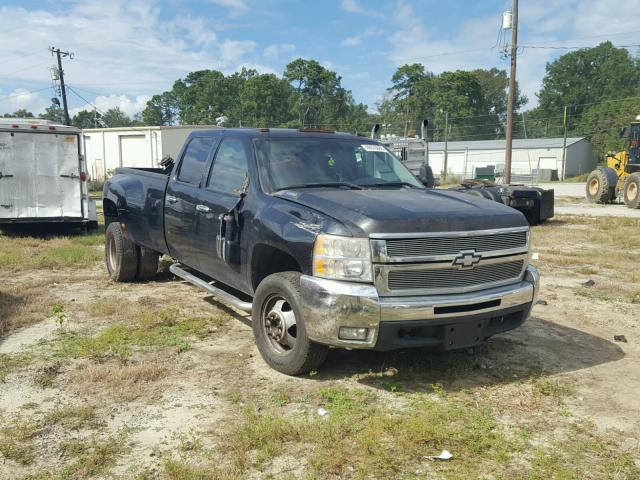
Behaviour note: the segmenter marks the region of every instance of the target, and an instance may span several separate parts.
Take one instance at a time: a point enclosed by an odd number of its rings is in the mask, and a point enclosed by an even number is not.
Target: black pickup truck
[[[453,191],[426,189],[388,149],[373,140],[339,133],[274,129],[215,129],[193,132],[188,138],[175,164],[163,169],[122,168],[105,184],[106,264],[114,281],[145,280],[157,274],[159,254],[167,254],[177,261],[169,268],[174,274],[206,290],[225,303],[251,314],[255,341],[264,360],[275,369],[288,374],[298,374],[317,368],[324,360],[329,347],[387,350],[410,347],[435,347],[447,350],[479,345],[493,335],[519,326],[528,317],[539,286],[539,274],[529,263],[529,227],[523,214],[505,205]]]

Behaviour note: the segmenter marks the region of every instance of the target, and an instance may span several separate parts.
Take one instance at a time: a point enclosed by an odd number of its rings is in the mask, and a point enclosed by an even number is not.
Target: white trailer
[[[47,120],[33,119],[8,119],[0,119],[0,224],[25,223],[71,223],[87,225],[97,225],[96,203],[90,200],[88,194],[88,180],[82,131],[78,128],[55,124]]]

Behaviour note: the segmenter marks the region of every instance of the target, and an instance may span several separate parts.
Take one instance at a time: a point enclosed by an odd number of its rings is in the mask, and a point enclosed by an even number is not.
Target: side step
[[[202,279],[188,272],[180,267],[176,262],[169,267],[170,272],[190,283],[207,291],[223,302],[229,304],[238,309],[251,314],[252,307],[252,303],[243,301],[230,293],[216,287]]]

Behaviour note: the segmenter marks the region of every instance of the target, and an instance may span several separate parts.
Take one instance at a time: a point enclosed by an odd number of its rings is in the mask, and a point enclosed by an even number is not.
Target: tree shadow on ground
[[[486,346],[476,348],[469,351],[440,352],[423,349],[414,349],[383,352],[332,349],[325,364],[313,378],[320,380],[333,380],[354,377],[362,384],[382,389],[407,392],[432,391],[432,384],[441,384],[444,389],[449,391],[521,381],[545,375],[575,371],[619,360],[625,356],[621,348],[609,341],[582,331],[533,317],[518,329],[491,338]]]

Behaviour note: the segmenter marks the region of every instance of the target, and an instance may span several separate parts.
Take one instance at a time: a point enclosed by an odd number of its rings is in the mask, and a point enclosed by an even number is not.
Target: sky
[[[437,73],[449,70],[498,67],[509,70],[509,61],[499,50],[511,33],[500,32],[501,13],[512,6],[509,0],[396,0],[392,1],[342,0],[303,1],[277,0],[2,0],[0,11],[0,114],[24,108],[37,114],[49,105],[53,95],[50,68],[55,62],[48,49],[51,45],[74,53],[73,60],[64,59],[65,80],[71,88],[67,96],[72,114],[84,109],[104,111],[117,105],[130,116],[142,110],[150,96],[170,89],[174,81],[195,70],[216,69],[229,74],[245,66],[266,73],[281,74],[288,62],[298,57],[314,59],[340,75],[344,86],[351,90],[356,101],[366,103],[372,112],[384,95],[396,68],[406,63],[422,63],[428,71]],[[616,45],[640,44],[640,0],[524,0],[520,1],[519,44],[525,46],[518,54],[518,82],[529,99],[528,107],[534,107],[546,64],[567,51],[551,47],[593,46],[608,39]]]

